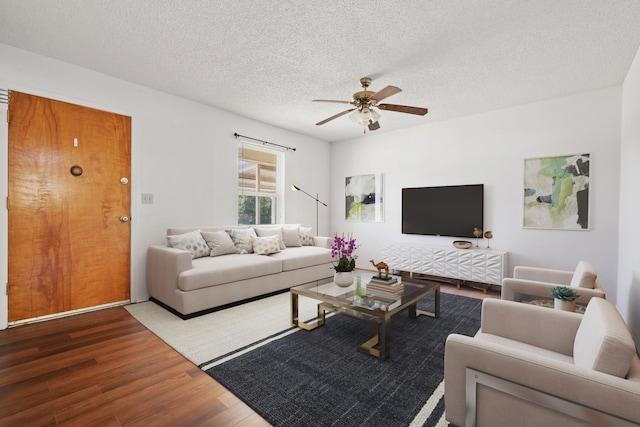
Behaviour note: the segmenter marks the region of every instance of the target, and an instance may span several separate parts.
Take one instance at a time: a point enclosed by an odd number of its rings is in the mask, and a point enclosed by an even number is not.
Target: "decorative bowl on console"
[[[454,241],[453,244],[453,246],[459,249],[467,249],[471,247],[472,247],[472,243],[468,241]]]

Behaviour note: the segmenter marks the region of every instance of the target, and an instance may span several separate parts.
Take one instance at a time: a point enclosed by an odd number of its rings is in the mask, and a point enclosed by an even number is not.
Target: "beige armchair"
[[[640,363],[632,337],[623,319],[611,303],[602,298],[592,298],[584,315],[497,299],[487,299],[483,301],[481,328],[475,337],[452,334],[447,339],[445,349],[445,405],[446,419],[457,426],[499,427],[504,426],[637,426],[640,422]]]
[[[540,299],[551,299],[551,288],[558,286],[567,286],[575,288],[580,297],[575,301],[579,304],[586,305],[592,297],[606,298],[605,292],[597,278],[597,273],[593,265],[585,261],[579,261],[575,271],[569,271],[519,266],[514,268],[514,278],[503,278],[501,293],[502,300],[519,301],[526,301]]]

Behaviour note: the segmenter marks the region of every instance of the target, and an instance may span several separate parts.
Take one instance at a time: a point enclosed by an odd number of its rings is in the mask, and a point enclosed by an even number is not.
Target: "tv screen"
[[[484,187],[482,183],[474,185],[467,185],[409,188],[402,188],[402,234],[414,234],[473,238],[473,228],[483,228],[483,199]]]

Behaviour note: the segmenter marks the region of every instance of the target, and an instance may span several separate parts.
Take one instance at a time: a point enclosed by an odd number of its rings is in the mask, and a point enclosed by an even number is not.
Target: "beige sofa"
[[[452,334],[447,339],[445,349],[445,402],[446,420],[458,426],[593,426],[631,426],[640,424],[640,363],[632,337],[624,321],[613,305],[605,299],[591,298],[584,315],[508,301],[487,299],[483,302],[481,328],[475,337]]]
[[[281,291],[297,285],[333,276],[330,246],[333,238],[310,236],[310,229],[296,224],[277,225],[182,228],[171,228],[167,230],[168,246],[157,245],[149,247],[147,253],[147,288],[152,299],[168,307],[185,319],[208,310]]]

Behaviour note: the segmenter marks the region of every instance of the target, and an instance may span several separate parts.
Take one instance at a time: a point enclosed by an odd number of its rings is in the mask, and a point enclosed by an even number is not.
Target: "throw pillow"
[[[280,252],[280,237],[277,235],[270,235],[272,236],[258,237],[251,237],[251,242],[253,246],[254,253],[261,255],[266,255],[275,253]]]
[[[300,227],[299,230],[301,244],[304,246],[313,246],[314,244],[313,237],[311,234],[311,227]]]
[[[300,235],[299,230],[300,227],[296,226],[297,227],[283,227],[282,231],[284,244],[287,247],[298,247],[302,246],[300,239]]]
[[[190,252],[193,260],[194,259],[210,255],[210,249],[201,234],[200,230],[196,230],[185,234],[167,236],[167,242],[170,247],[185,250]]]
[[[236,248],[236,253],[245,254],[252,253],[253,251],[252,243],[250,238],[256,235],[254,228],[248,228],[246,229],[232,229],[227,231],[233,241]]]
[[[232,254],[236,253],[236,248],[229,234],[223,230],[212,232],[201,232],[202,235],[210,249],[210,256],[218,256],[228,254]]]
[[[258,237],[263,237],[277,235],[279,238],[279,246],[281,250],[286,248],[286,245],[284,244],[283,237],[282,227],[272,227],[268,228],[256,228],[256,232]]]

